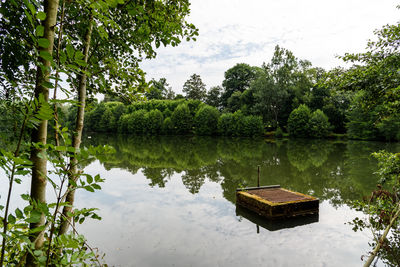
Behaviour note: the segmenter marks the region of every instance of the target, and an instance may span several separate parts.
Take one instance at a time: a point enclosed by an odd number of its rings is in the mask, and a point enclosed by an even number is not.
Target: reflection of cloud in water
[[[366,249],[366,239],[352,232],[349,227],[342,224],[350,219],[347,215],[354,216],[354,210],[334,210],[326,203],[321,203],[320,219],[319,223],[271,232],[263,230],[258,236],[255,232],[255,224],[241,220],[235,215],[235,206],[223,198],[219,183],[206,182],[197,194],[190,194],[183,184],[180,175],[174,175],[164,189],[148,187],[146,178],[140,173],[133,175],[119,170],[102,173],[107,180],[99,194],[80,193],[78,203],[100,207],[103,218],[101,222],[89,223],[81,226],[91,243],[107,252],[106,258],[112,266],[207,266],[244,266],[324,266],[347,266],[352,266],[360,263],[358,255]],[[107,190],[118,190],[122,195],[113,200]],[[96,162],[89,167],[89,171],[101,169]],[[108,195],[109,201],[98,202],[104,195]]]

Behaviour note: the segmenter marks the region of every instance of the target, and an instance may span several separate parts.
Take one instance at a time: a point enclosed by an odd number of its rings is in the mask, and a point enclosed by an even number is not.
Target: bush
[[[289,134],[296,137],[305,137],[309,136],[309,124],[311,115],[311,111],[310,110],[306,105],[302,104],[297,108],[292,111],[289,116],[287,125]]]
[[[262,118],[263,117],[250,115],[251,116],[245,116],[244,119],[244,126],[242,131],[242,135],[245,136],[258,136],[263,134],[264,129],[263,124]]]
[[[218,122],[219,114],[218,110],[214,107],[208,106],[203,106],[203,107],[199,109],[195,116],[194,121],[195,129],[195,133],[201,135],[212,135],[216,134],[218,127]]]
[[[118,132],[123,133],[127,133],[128,131],[128,127],[130,114],[125,114],[121,116],[118,122]]]
[[[326,137],[332,128],[331,124],[329,123],[328,118],[324,113],[324,112],[318,109],[312,113],[309,124],[310,126],[310,136],[318,138],[321,138]]]
[[[172,114],[171,119],[174,129],[175,127],[175,132],[178,134],[187,134],[191,131],[193,123],[193,118],[188,107],[189,106],[185,104],[181,104],[176,108]]]
[[[147,127],[147,133],[150,134],[160,134],[162,129],[163,123],[163,114],[157,109],[156,109],[147,113],[147,117],[146,115],[147,123],[146,121]]]
[[[168,118],[165,118],[163,122],[162,133],[167,134],[172,134],[176,131],[174,131],[174,127],[172,121],[170,117],[166,117]]]
[[[148,126],[147,113],[145,110],[138,110],[128,115],[128,124],[127,129],[129,133],[138,134],[143,134],[147,132]]]
[[[106,107],[105,111],[101,117],[101,119],[98,125],[97,131],[104,132],[113,132],[118,130],[116,128],[117,122],[113,113],[109,107]]]
[[[218,132],[220,135],[229,136],[233,136],[236,132],[236,127],[235,119],[232,113],[225,113],[221,115],[218,120]]]

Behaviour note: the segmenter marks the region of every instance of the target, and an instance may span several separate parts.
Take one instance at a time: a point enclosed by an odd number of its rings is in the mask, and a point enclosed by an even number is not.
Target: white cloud
[[[197,42],[185,42],[177,47],[160,48],[156,59],[144,62],[141,67],[148,73],[148,79],[165,77],[176,92],[181,92],[184,83],[193,72],[199,74],[208,87],[221,84],[225,71],[236,64],[242,62],[257,66],[270,59],[274,48],[277,44],[292,51],[298,58],[310,60],[314,65],[329,69],[341,63],[334,55],[341,55],[347,52],[357,52],[363,50],[368,39],[373,37],[373,31],[383,25],[396,23],[399,12],[396,8],[397,2],[393,0],[370,1],[352,0],[325,1],[321,0],[282,0],[278,1],[264,0],[250,0],[246,1],[232,0],[193,0],[191,7],[191,15],[188,20],[196,25],[201,32]]]

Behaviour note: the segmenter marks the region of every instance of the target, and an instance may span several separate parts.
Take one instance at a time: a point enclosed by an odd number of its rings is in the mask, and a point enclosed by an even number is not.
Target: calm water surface
[[[361,257],[370,250],[368,243],[371,239],[370,232],[354,232],[348,222],[363,215],[351,208],[352,202],[369,194],[377,182],[377,178],[373,173],[376,169],[376,161],[370,157],[370,153],[383,149],[400,152],[400,144],[372,142],[297,140],[271,142],[261,139],[246,139],[179,137],[92,136],[84,140],[86,145],[108,144],[115,147],[117,153],[100,157],[86,166],[86,171],[92,174],[100,174],[107,181],[102,185],[103,190],[94,193],[78,191],[76,195],[79,207],[98,207],[102,221],[90,220],[79,226],[80,231],[85,234],[90,244],[105,253],[105,262],[112,266],[285,266],[362,266]],[[237,187],[257,185],[257,165],[261,165],[261,185],[279,184],[286,188],[315,196],[321,200],[319,216],[274,223],[253,216],[244,210],[237,210],[235,204],[235,191]],[[15,199],[11,206],[20,206],[19,194],[28,192],[30,182],[27,176],[21,185],[16,185],[13,195]],[[0,195],[5,197],[7,186],[6,179],[0,179]],[[50,201],[54,194],[49,188],[48,193]],[[381,260],[376,266],[386,266]]]
[[[373,173],[376,169],[376,161],[370,157],[370,153],[382,149],[400,151],[400,145],[374,142],[295,140],[279,141],[273,143],[263,140],[189,137],[140,137],[118,136],[91,136],[85,144],[108,144],[114,146],[117,154],[104,156],[85,167],[92,174],[100,173],[106,180],[101,191],[95,193],[79,192],[77,204],[87,207],[98,207],[103,220],[86,223],[80,227],[92,245],[99,248],[106,254],[105,259],[110,266],[362,266],[361,257],[371,248],[367,245],[371,234],[352,231],[352,226],[347,223],[357,216],[364,216],[350,208],[353,201],[369,194],[378,180]],[[321,201],[319,216],[281,223],[272,223],[250,215],[242,210],[237,210],[235,204],[235,189],[241,186],[255,186],[257,182],[257,165],[261,166],[261,185],[279,184],[283,187],[318,197]]]

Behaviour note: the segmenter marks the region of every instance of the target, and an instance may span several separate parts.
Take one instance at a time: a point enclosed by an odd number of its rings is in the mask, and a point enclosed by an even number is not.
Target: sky
[[[400,1],[387,0],[247,0],[191,0],[191,15],[186,19],[200,29],[197,41],[183,42],[177,47],[160,47],[157,51],[157,58],[145,61],[140,65],[147,74],[147,79],[159,79],[164,77],[176,93],[182,93],[183,84],[195,73],[200,75],[207,88],[214,86],[221,85],[224,78],[224,72],[238,63],[246,63],[252,66],[261,66],[263,62],[269,62],[272,57],[275,45],[291,50],[297,58],[309,60],[316,67],[321,67],[327,70],[343,64],[336,56],[349,52],[363,52],[368,40],[374,37],[373,31],[380,28],[386,24],[396,24],[399,20],[400,10],[396,8]]]

